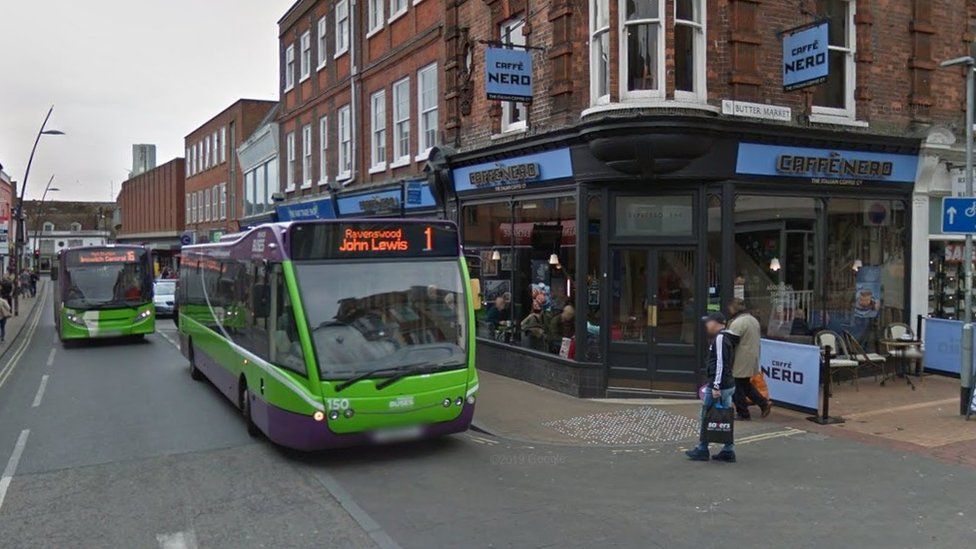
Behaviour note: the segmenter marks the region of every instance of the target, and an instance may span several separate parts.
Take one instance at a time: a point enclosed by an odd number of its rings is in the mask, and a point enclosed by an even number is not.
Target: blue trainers
[[[697,448],[698,447],[685,451],[686,456],[693,461],[709,461],[709,453],[707,449]]]
[[[731,463],[736,463],[736,455],[734,451],[724,450],[716,454],[710,458],[713,460],[720,461]]]

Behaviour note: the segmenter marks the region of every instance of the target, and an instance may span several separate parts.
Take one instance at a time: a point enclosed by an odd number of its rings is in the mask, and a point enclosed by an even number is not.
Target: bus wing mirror
[[[254,287],[252,297],[252,310],[255,317],[260,318],[267,318],[270,314],[270,288],[268,284],[263,284]]]

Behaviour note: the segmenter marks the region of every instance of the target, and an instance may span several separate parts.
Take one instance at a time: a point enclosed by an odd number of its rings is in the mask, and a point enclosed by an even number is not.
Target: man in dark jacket
[[[736,346],[739,340],[737,335],[726,330],[726,318],[720,313],[713,313],[704,318],[705,328],[711,341],[708,354],[706,371],[708,382],[701,411],[702,426],[699,445],[693,449],[686,451],[686,455],[693,461],[707,461],[711,459],[732,463],[736,461],[733,443],[725,444],[721,452],[713,456],[709,454],[708,444],[704,439],[704,424],[707,412],[715,403],[720,402],[723,407],[732,409],[735,384],[733,373],[733,364]]]

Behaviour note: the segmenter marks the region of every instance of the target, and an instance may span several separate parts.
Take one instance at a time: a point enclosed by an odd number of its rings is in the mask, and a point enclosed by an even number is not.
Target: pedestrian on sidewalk
[[[9,272],[0,279],[0,298],[8,304],[8,307],[12,302],[14,287],[12,276]]]
[[[20,283],[20,291],[21,295],[29,295],[30,291],[30,274],[27,268],[22,270],[19,281]]]
[[[720,402],[723,407],[731,408],[735,385],[732,369],[739,337],[726,329],[726,318],[720,313],[716,312],[704,317],[706,331],[710,340],[706,369],[708,382],[701,410],[700,443],[693,449],[686,451],[686,455],[693,461],[707,461],[711,459],[732,463],[736,461],[734,443],[730,442],[724,445],[722,450],[717,454],[710,456],[708,444],[705,439],[705,425],[707,413],[716,402]]]
[[[12,316],[12,311],[9,303],[4,299],[0,299],[0,343],[4,343],[5,339],[6,324],[8,319]]]
[[[739,419],[749,421],[751,417],[747,399],[760,408],[762,417],[767,417],[771,410],[771,402],[758,391],[752,382],[752,378],[760,372],[759,361],[761,341],[761,327],[759,322],[747,309],[744,301],[738,298],[731,301],[728,307],[731,318],[728,329],[732,333],[736,334],[739,338],[732,369],[736,390],[733,398],[737,414]]]
[[[39,278],[39,276],[36,268],[30,271],[29,280],[31,297],[35,297],[37,290],[37,285]]]

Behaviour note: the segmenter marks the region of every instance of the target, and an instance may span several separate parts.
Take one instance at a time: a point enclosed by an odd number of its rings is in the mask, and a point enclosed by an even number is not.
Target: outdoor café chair
[[[919,364],[923,357],[923,354],[920,348],[920,344],[903,347],[886,346],[888,355],[899,359],[906,363],[910,361],[914,364]],[[885,329],[885,340],[894,341],[900,340],[907,336],[910,340],[915,340],[915,335],[909,326],[903,323],[891,323]]]
[[[824,330],[815,334],[814,338],[816,343],[820,348],[822,352],[826,353],[827,346],[830,348],[828,379],[830,384],[833,385],[835,375],[840,372],[846,370],[851,372],[852,380],[855,390],[859,390],[858,383],[858,371],[860,364],[859,362],[850,358],[847,348],[842,338],[835,332],[828,330]]]
[[[886,357],[880,354],[867,352],[858,340],[849,331],[843,331],[843,337],[851,356],[849,357],[859,362],[860,367],[867,366],[875,370],[875,380],[881,375],[881,385],[883,386],[888,378]]]

